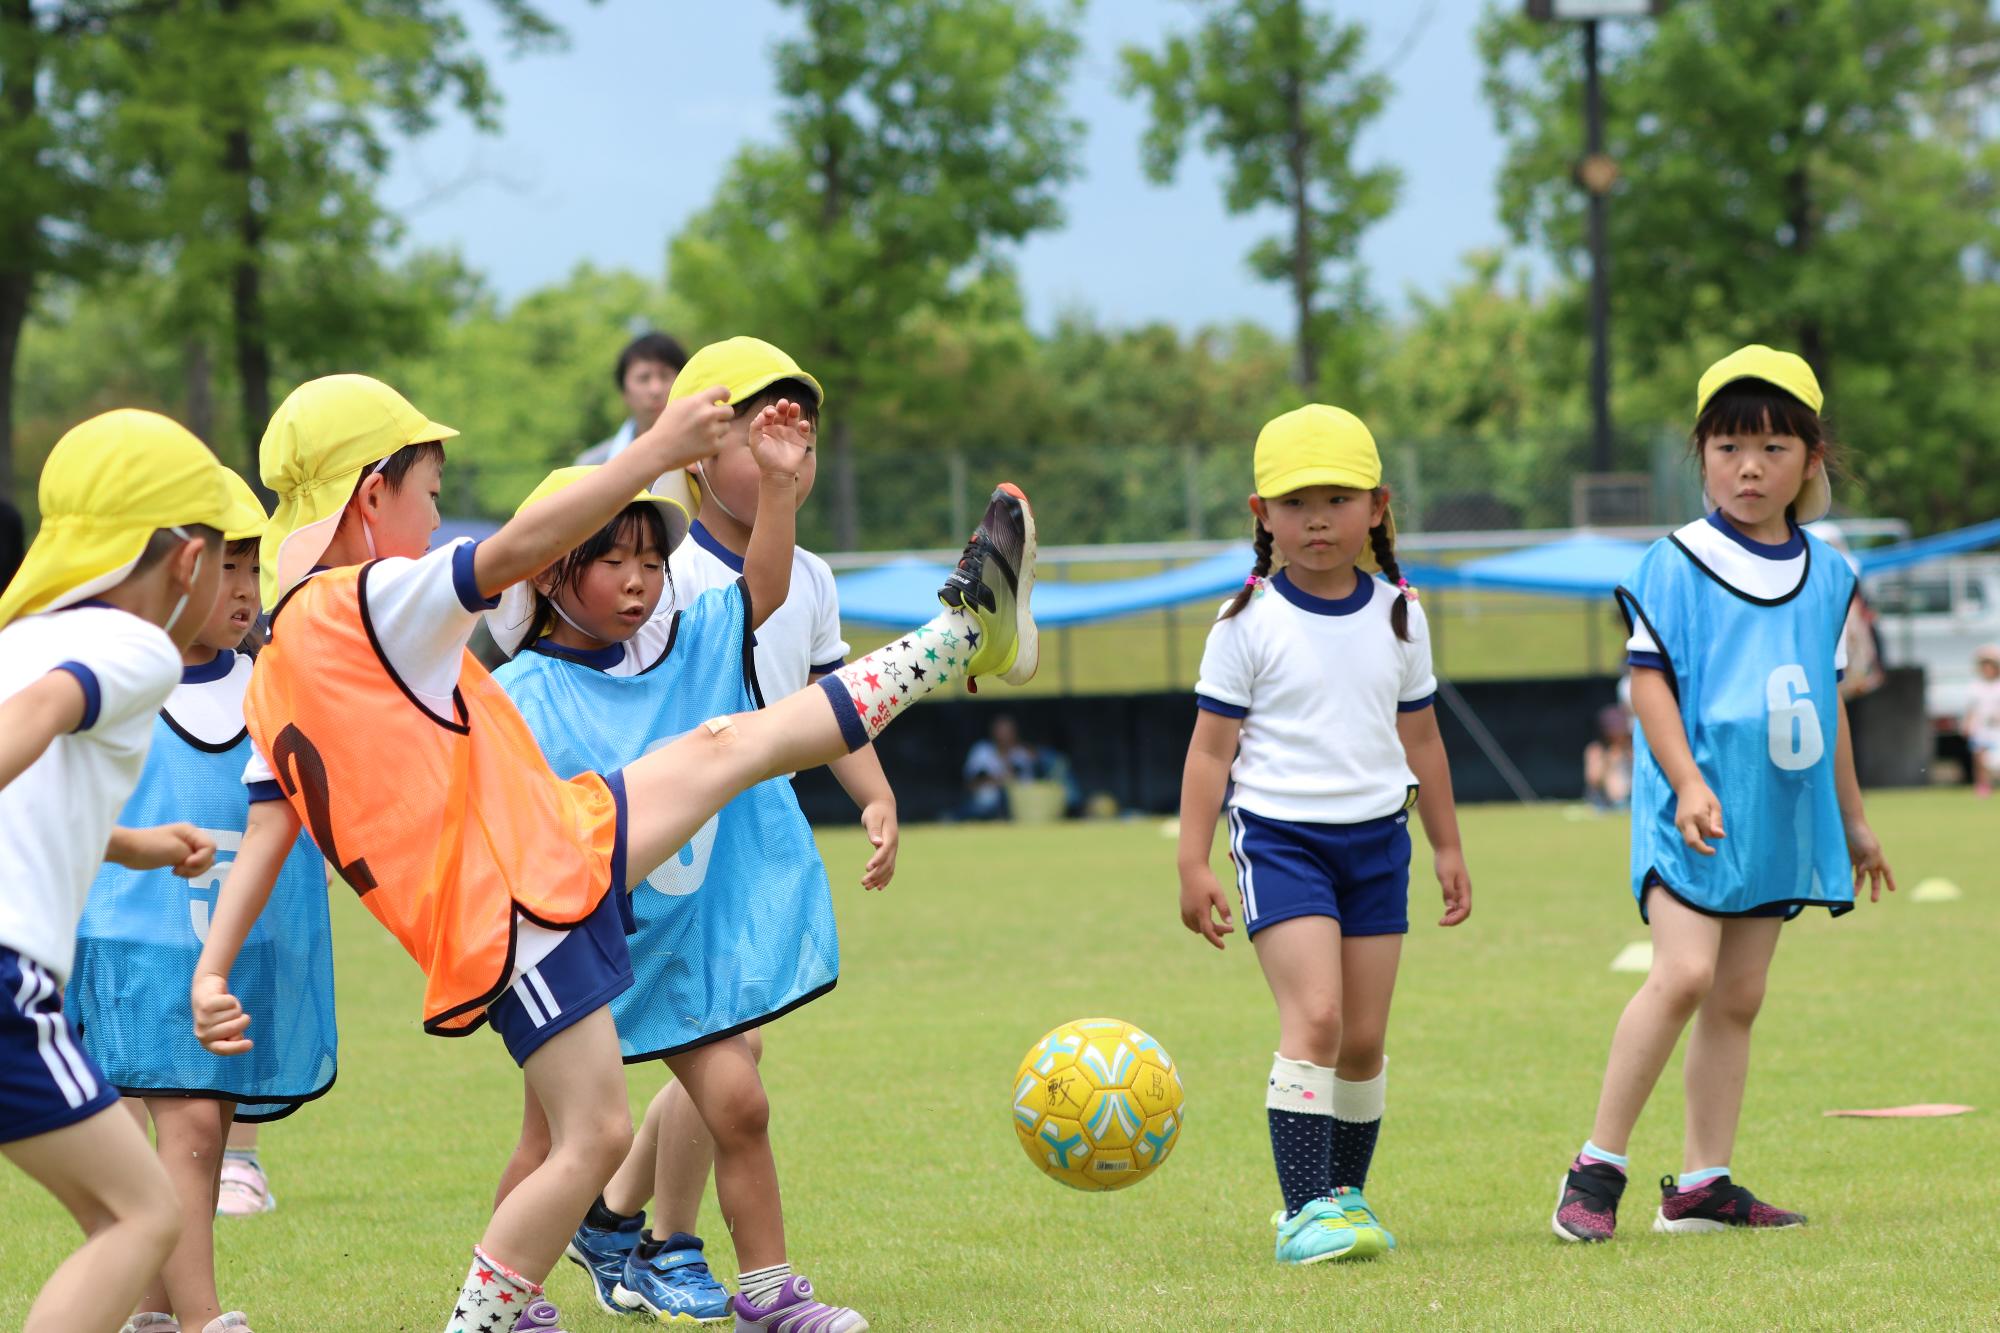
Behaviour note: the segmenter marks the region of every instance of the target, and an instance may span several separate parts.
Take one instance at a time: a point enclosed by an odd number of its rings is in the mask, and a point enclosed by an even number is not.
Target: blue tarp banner
[[[1408,559],[1401,563],[1406,577],[1420,589],[1468,589],[1580,598],[1608,597],[1637,565],[1648,544],[1586,533],[1449,566]],[[1241,587],[1255,556],[1248,544],[1172,570],[1121,580],[1072,583],[1044,578],[1034,593],[1036,620],[1046,628],[1095,623],[1192,603],[1211,606]],[[850,622],[895,627],[921,622],[935,612],[937,591],[951,568],[947,565],[907,559],[838,575],[836,581],[843,619]],[[1891,572],[1942,557],[2000,546],[2000,518],[1958,530],[1857,552],[1856,559],[1864,575]],[[437,546],[461,536],[484,538],[497,529],[493,524],[472,520],[446,520],[432,539]]]

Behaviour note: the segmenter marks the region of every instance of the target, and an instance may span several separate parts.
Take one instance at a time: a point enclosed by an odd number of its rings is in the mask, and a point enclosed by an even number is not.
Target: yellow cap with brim
[[[1270,420],[1259,433],[1254,454],[1256,493],[1266,501],[1310,486],[1324,485],[1371,491],[1381,485],[1382,467],[1376,444],[1366,425],[1352,413],[1331,405],[1309,404]],[[1357,563],[1369,572],[1379,568],[1371,548],[1365,546]],[[1385,510],[1383,521],[1392,543],[1395,535],[1394,517]]]
[[[1746,345],[1711,365],[1698,381],[1696,420],[1719,391],[1731,384],[1746,380],[1761,381],[1795,398],[1817,414],[1823,410],[1824,398],[1822,389],[1810,365],[1801,356],[1759,344]],[[1824,518],[1831,508],[1830,486],[1823,460],[1818,473],[1805,481],[1794,504],[1795,517],[1802,525]]]
[[[388,385],[364,375],[342,374],[312,380],[295,389],[273,415],[260,445],[260,477],[278,496],[278,505],[262,535],[262,599],[267,610],[311,571],[332,541],[341,514],[364,472],[409,445],[444,441],[459,435],[456,430],[430,420]]]
[[[225,485],[229,494],[230,508],[223,531],[225,541],[236,542],[260,538],[269,522],[269,517],[253,488],[235,470],[224,467]]]
[[[196,524],[224,531],[236,512],[227,485],[227,470],[198,438],[174,421],[150,411],[119,409],[89,419],[70,430],[55,445],[43,467],[38,491],[41,525],[19,569],[0,597],[0,627],[24,615],[66,607],[114,587],[130,574],[156,530]]]
[[[700,348],[677,373],[669,394],[670,403],[720,384],[728,389],[731,403],[741,403],[779,380],[794,379],[810,386],[821,407],[825,401],[824,389],[816,378],[803,370],[791,356],[770,343],[749,336],[736,336]]]
[[[535,609],[535,590],[531,582],[523,581],[503,589],[498,605],[486,614],[487,630],[501,650],[510,655],[521,649]],[[642,490],[629,503],[651,503],[661,515],[667,534],[667,549],[662,555],[670,555],[684,540],[690,525],[688,512],[679,500]],[[595,465],[580,465],[555,469],[516,508],[517,515],[539,501],[570,486],[600,469]]]

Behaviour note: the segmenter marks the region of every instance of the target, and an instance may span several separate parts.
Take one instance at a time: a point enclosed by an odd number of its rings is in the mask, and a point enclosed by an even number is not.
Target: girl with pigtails
[[[1455,926],[1469,916],[1471,887],[1460,845],[1447,761],[1433,707],[1436,688],[1424,615],[1395,558],[1394,525],[1375,441],[1358,417],[1315,403],[1265,425],[1255,446],[1256,569],[1210,629],[1197,687],[1198,717],[1184,772],[1179,847],[1182,922],[1219,949],[1234,929],[1230,905],[1209,863],[1218,814],[1226,812],[1245,924],[1277,1006],[1280,1030],[1267,1091],[1267,1118],[1283,1206],[1274,1216],[1277,1262],[1295,1264],[1381,1256],[1396,1246],[1363,1194],[1385,1104],[1385,1029],[1408,915],[1409,809],[1422,815],[1445,905],[1440,925]]]

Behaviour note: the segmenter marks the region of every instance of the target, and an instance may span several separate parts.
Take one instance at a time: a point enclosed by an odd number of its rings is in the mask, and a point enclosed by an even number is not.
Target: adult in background
[[[993,718],[988,737],[975,743],[968,753],[963,770],[966,792],[958,817],[969,820],[998,820],[1008,817],[1009,809],[1006,787],[1009,783],[1032,781],[1040,774],[1040,759],[1035,749],[1021,740],[1017,723],[1011,715],[1001,714]]]
[[[613,375],[627,409],[627,419],[615,434],[584,451],[576,460],[579,465],[599,465],[610,462],[626,449],[635,437],[651,427],[667,403],[670,390],[689,357],[677,339],[658,331],[648,331],[632,339],[620,352]],[[697,504],[685,472],[678,471],[661,477],[650,489],[653,493],[681,503],[692,514]]]

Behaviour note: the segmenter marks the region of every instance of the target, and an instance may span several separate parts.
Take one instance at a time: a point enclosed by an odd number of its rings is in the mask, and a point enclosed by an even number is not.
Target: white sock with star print
[[[933,620],[822,678],[852,751],[874,739],[900,712],[932,690],[963,678],[981,633],[976,619],[964,609],[948,608]]]
[[[492,1259],[475,1245],[472,1264],[444,1333],[509,1333],[523,1308],[542,1294],[542,1287]]]

